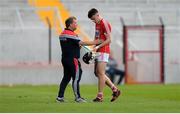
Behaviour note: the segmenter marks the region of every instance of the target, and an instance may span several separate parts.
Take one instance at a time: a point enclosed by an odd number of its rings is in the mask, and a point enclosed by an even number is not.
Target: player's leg
[[[97,59],[95,59],[94,68],[94,73],[95,75],[98,79],[98,89],[99,87],[99,81],[98,70],[97,69],[98,63]],[[96,98],[92,100],[95,102],[102,102],[103,100],[103,93],[98,93]],[[99,89],[98,90],[99,92]]]
[[[111,88],[112,92],[113,92],[111,102],[115,101],[120,95],[121,94],[120,91],[112,82],[108,77],[109,76],[105,76],[106,85]]]
[[[103,90],[106,82],[106,86],[107,84],[111,89],[113,93],[113,98],[112,96],[111,102],[115,101],[119,96],[120,95],[120,91],[111,81],[108,77],[109,76],[106,76],[105,72],[105,68],[107,63],[105,62],[98,62],[96,70],[97,70],[98,80],[98,93],[96,99],[93,100],[96,101],[102,101],[103,97]]]
[[[94,71],[95,69],[95,74],[98,79],[98,92],[97,96],[93,101],[97,102],[101,102],[103,99],[103,89],[105,85],[105,71],[106,65],[108,61],[109,56],[108,54],[100,53],[100,56],[97,57],[95,61],[95,67]]]
[[[115,73],[113,69],[111,69],[113,68],[109,69],[109,71],[106,71],[105,82],[105,83],[108,87],[112,88],[112,86],[114,86],[113,82]]]
[[[75,101],[78,102],[86,102],[85,99],[82,98],[80,94],[80,88],[79,83],[81,79],[82,73],[81,65],[79,61],[77,60],[79,59],[74,58],[74,60],[73,67],[74,67],[72,71],[71,70],[73,79],[72,86],[75,97]]]
[[[111,88],[115,86],[107,75],[105,75],[105,82],[107,86]]]
[[[112,69],[113,68],[108,68],[110,69],[106,70],[106,74],[110,79],[113,83],[114,80],[114,73]]]
[[[120,89],[119,91],[118,89],[112,82],[105,73],[104,75],[105,80],[105,84],[109,86],[111,89],[113,93],[112,96],[113,94],[112,100],[111,98],[111,102],[115,100],[119,97],[120,93]],[[103,56],[98,59],[101,61],[103,61],[104,64],[100,66],[103,66],[103,69],[100,69],[104,71],[102,72],[105,72],[106,65],[108,61],[109,57],[109,55],[105,53],[102,53],[104,54],[100,54]]]
[[[106,85],[111,88],[112,92],[113,92],[111,102],[115,101],[120,95],[121,94],[120,91],[113,83],[109,78],[109,77],[105,75],[105,77]]]
[[[109,54],[105,53],[100,53],[100,56],[97,57],[95,63],[95,75],[97,75],[99,80],[99,87],[98,85],[99,89],[98,87],[99,92],[101,92],[104,85],[102,84],[105,84],[111,88],[115,89],[113,88],[117,89],[112,82],[105,73],[106,71],[106,66],[109,58]],[[113,69],[112,71],[111,69],[111,73],[114,73]]]
[[[98,94],[96,98],[97,99],[92,100],[95,101],[99,102],[102,101],[103,97],[103,89],[105,85],[105,84],[109,86],[112,89],[113,93],[113,98],[110,100],[112,101],[116,100],[120,94],[120,92],[116,86],[112,83],[110,79],[106,76],[105,71],[106,65],[108,61],[109,55],[105,53],[101,53],[101,55],[96,59],[95,66],[95,74],[98,78]]]
[[[101,102],[103,99],[103,90],[105,86],[105,76],[104,78],[105,74],[105,69],[106,63],[104,62],[97,62],[96,69],[96,73],[98,80],[98,92],[97,96],[93,101]]]

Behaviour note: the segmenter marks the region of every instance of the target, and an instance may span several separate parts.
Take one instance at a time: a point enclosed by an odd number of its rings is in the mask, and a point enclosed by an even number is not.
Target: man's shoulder
[[[70,30],[64,30],[60,35],[59,37],[61,38],[65,38],[63,37],[70,39],[76,40],[80,40],[80,39],[76,33]]]
[[[107,29],[105,30],[111,31],[111,25],[107,20],[103,19],[101,25],[101,27]]]
[[[78,35],[74,32],[70,30],[65,29],[65,30],[62,31],[61,35],[67,34],[68,35],[76,36]]]

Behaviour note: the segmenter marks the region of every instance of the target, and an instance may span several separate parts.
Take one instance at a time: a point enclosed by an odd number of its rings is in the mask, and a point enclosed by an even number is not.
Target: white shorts
[[[109,58],[109,54],[107,53],[97,52],[96,55],[97,53],[96,60],[96,61],[101,62],[108,62]]]

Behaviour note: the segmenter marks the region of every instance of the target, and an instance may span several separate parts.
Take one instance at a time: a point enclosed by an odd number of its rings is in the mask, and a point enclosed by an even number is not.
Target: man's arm
[[[80,40],[79,45],[88,45],[86,46],[92,45],[96,45],[102,43],[102,41],[98,39],[97,40],[89,41],[81,41]]]

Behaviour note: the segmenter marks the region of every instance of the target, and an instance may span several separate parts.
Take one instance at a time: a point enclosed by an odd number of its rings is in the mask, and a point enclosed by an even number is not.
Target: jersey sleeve
[[[111,27],[109,23],[107,21],[103,20],[103,27],[104,33],[110,34],[111,32]]]

